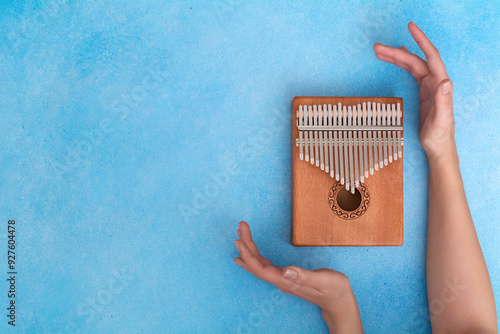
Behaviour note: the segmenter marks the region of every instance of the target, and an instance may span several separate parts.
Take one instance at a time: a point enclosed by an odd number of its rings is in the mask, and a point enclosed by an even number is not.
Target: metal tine
[[[401,130],[397,131],[398,151],[398,157],[401,158],[402,158],[402,154],[401,139]],[[401,114],[400,103],[398,103],[397,106],[397,125],[401,125]]]
[[[384,167],[383,160],[382,138],[382,134],[381,131],[378,131],[378,153],[379,167],[382,168]],[[381,104],[379,103],[377,103],[377,125],[381,125]]]
[[[363,145],[364,141],[363,140],[363,132],[359,130],[358,135],[358,141],[354,144],[357,146],[356,150],[356,154],[360,153],[359,154],[359,182],[364,182],[364,174]],[[362,113],[361,104],[358,104],[357,111],[357,125],[359,126],[363,125],[362,122]]]
[[[373,143],[374,163],[374,168],[377,172],[379,164],[378,155],[377,135],[377,131],[373,131]],[[375,102],[373,102],[372,107],[372,125],[377,125],[377,110],[376,106],[377,106]]]
[[[397,150],[397,146],[396,131],[393,131],[393,146],[394,160],[396,160],[398,159]],[[392,125],[395,125],[396,123],[396,105],[394,104],[392,104]]]
[[[314,131],[314,140],[315,138],[314,151],[315,163],[318,168],[320,164],[319,159],[318,140],[318,130]],[[317,105],[313,105],[314,116],[313,125],[318,126],[318,114]]]
[[[387,147],[388,145],[388,159],[389,163],[392,163],[392,145],[393,147],[392,139],[392,135],[391,137],[392,131],[387,131],[388,139]],[[389,125],[393,125],[391,122],[392,109],[390,104],[387,104],[387,124]]]
[[[322,142],[323,136],[323,131],[318,131],[319,135],[319,144],[320,162],[320,166],[321,170],[324,170],[325,166],[323,156],[324,158],[323,145],[323,140]],[[323,117],[322,114],[323,112],[322,107],[320,104],[318,107],[318,119],[317,117],[318,122],[317,124],[321,126],[322,124]]]
[[[324,152],[324,169],[327,174],[329,172],[329,168],[328,149],[328,143],[327,145],[328,139],[328,133],[325,131],[321,131],[323,132],[324,146],[323,144]],[[323,125],[328,126],[327,104],[324,104],[322,109],[323,111]]]
[[[340,179],[339,159],[339,151],[338,149],[339,147],[337,139],[337,134],[338,130],[333,132],[334,140],[334,149],[335,169],[335,178],[338,182]],[[332,119],[333,121],[333,125],[337,126],[339,124],[338,122],[338,118],[339,110],[341,109],[337,109],[337,105],[333,105],[333,115]],[[343,163],[340,163],[341,167]],[[339,131],[339,135],[340,137],[340,133]],[[342,153],[340,153],[341,157]]]
[[[313,139],[313,131],[309,131],[310,143],[309,147],[310,149],[310,163],[313,164],[314,164],[314,158]],[[312,107],[310,104],[308,107],[308,121],[309,119],[308,125],[313,125],[312,120],[313,119],[312,114]]]
[[[368,134],[368,145],[369,159],[369,163],[370,175],[374,174],[373,154],[372,135],[372,131],[368,131],[367,136]],[[367,104],[367,125],[370,126],[372,125],[371,104],[369,101]]]
[[[303,149],[303,131],[299,130],[299,140],[300,160],[304,160]],[[297,120],[298,125],[301,125],[302,121],[303,113],[303,108],[301,104],[299,107],[299,113],[298,122]]]
[[[340,180],[341,184],[345,184],[344,167],[344,157],[342,140],[343,136],[343,132],[342,131],[338,131],[338,138],[339,156],[340,176]],[[342,107],[341,103],[338,103],[337,116],[337,126],[341,126],[342,124],[342,118],[343,116]]]
[[[352,106],[342,106],[341,102],[336,105],[329,104],[317,105],[300,105],[296,115],[298,126],[310,126],[311,130],[299,130],[299,136],[298,143],[300,160],[305,160],[319,167],[342,184],[345,183],[346,189],[354,193],[356,187],[377,170],[402,157],[402,130],[390,130],[391,125],[401,127],[402,120],[401,104],[387,104],[372,102],[365,102]],[[378,126],[386,127],[386,129],[369,131],[363,128]],[[326,129],[322,130],[316,129],[329,126],[340,127],[339,131]],[[348,130],[341,128],[345,127],[352,127]]]
[[[367,131],[362,131],[363,137],[363,145],[364,165],[364,177],[367,178],[369,177],[369,169],[368,165],[369,161],[368,162],[367,147]],[[363,102],[363,121],[362,123],[365,127],[367,124],[367,113],[366,102]]]
[[[330,167],[330,177],[334,178],[334,173],[337,171],[334,171],[333,158],[333,151],[332,132],[334,131],[328,131],[329,139],[329,147]],[[333,125],[332,105],[328,103],[328,125]]]
[[[388,158],[387,156],[388,152],[387,150],[386,131],[382,131],[383,135],[383,148],[384,164],[385,166],[388,165]],[[385,126],[386,124],[386,105],[384,102],[382,105],[382,125]]]
[[[305,157],[305,161],[308,162],[309,160],[309,150],[308,135],[308,131],[304,131],[304,139]],[[307,106],[304,106],[304,124],[307,124],[308,119],[308,115]]]
[[[347,131],[342,131],[344,132],[343,136],[344,146],[344,163],[345,173],[346,189],[349,190],[350,184],[349,157],[348,142],[348,138]],[[342,125],[346,126],[347,122],[347,110],[346,106],[343,106],[342,112],[343,116],[343,121]],[[351,167],[352,165],[352,160],[351,162]]]
[[[350,146],[349,144],[351,159],[350,157],[351,167],[351,180],[354,181],[350,184],[352,185],[351,192],[353,192],[356,190],[354,188],[359,186],[358,162],[358,158],[356,150],[357,144],[357,132],[353,130],[353,136],[352,141],[350,137]],[[349,118],[351,122],[351,126],[355,124],[356,114],[357,109],[355,105],[352,108],[352,113],[350,109],[349,116]],[[354,173],[352,173],[352,160],[354,157]]]

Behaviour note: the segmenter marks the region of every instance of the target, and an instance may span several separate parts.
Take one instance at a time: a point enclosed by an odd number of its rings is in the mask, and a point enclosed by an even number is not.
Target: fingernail
[[[296,271],[292,269],[288,269],[284,272],[283,277],[290,280],[291,280],[295,279],[298,275],[297,271]]]
[[[239,252],[240,249],[239,248],[238,242],[239,241],[235,240],[235,245]]]
[[[241,238],[241,233],[239,229],[237,231],[238,236]]]
[[[241,222],[238,223],[238,228],[241,228]]]
[[[445,95],[449,93],[450,91],[451,86],[449,81],[447,81],[447,82],[443,84],[442,89],[442,94]]]

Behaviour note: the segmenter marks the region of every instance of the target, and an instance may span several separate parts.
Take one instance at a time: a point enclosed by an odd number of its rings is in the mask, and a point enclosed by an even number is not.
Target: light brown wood
[[[401,103],[401,124],[403,124],[403,102],[401,98],[372,97],[295,97],[292,103],[292,232],[291,242],[295,246],[399,246],[403,244],[403,158],[399,158],[368,177],[363,184],[367,188],[369,205],[362,215],[354,219],[345,219],[340,217],[333,212],[329,199],[330,191],[337,181],[318,167],[300,159],[299,154],[299,148],[294,144],[299,132],[296,126],[296,113],[299,105],[317,105],[341,103],[346,106],[361,104],[365,102],[387,103],[394,104]]]

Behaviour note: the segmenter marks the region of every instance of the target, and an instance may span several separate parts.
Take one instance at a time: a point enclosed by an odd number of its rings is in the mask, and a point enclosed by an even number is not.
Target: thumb
[[[324,276],[321,272],[311,271],[305,269],[300,267],[294,266],[287,266],[283,271],[283,277],[284,279],[295,283],[301,285],[313,287],[317,287],[321,285],[323,281]]]
[[[453,87],[452,83],[450,79],[444,79],[439,83],[435,93],[435,113],[434,117],[441,121],[449,121],[453,119]]]

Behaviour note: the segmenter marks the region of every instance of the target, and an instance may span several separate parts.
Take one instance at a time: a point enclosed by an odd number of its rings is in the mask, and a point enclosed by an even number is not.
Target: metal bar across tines
[[[299,147],[299,159],[307,161],[323,170],[333,178],[345,185],[347,189],[354,193],[356,187],[377,170],[401,158],[402,154],[403,139],[401,135],[403,128],[401,121],[401,104],[384,104],[372,102],[365,102],[352,106],[343,106],[340,102],[336,105],[327,104],[319,105],[300,105],[296,113],[299,138],[295,138],[295,145]]]
[[[392,125],[386,126],[329,126],[324,126],[320,125],[316,126],[315,125],[311,126],[297,126],[300,131],[304,130],[323,131],[380,131],[394,131],[403,130],[403,126]]]
[[[372,138],[369,142],[368,139],[366,142],[378,144],[378,140],[382,142],[382,144],[389,143],[398,143],[398,139],[386,139],[385,141],[381,139],[374,141]],[[301,142],[302,144],[309,143],[312,141],[313,144],[317,144],[315,140],[295,139],[295,146],[300,147]],[[318,140],[317,143],[320,144],[325,144],[327,145],[331,143],[334,144],[334,141],[330,139],[323,139],[322,141]],[[343,145],[343,140],[337,140],[337,143],[342,143]],[[402,137],[401,142],[403,145],[403,139]],[[349,143],[348,139],[346,141]]]

